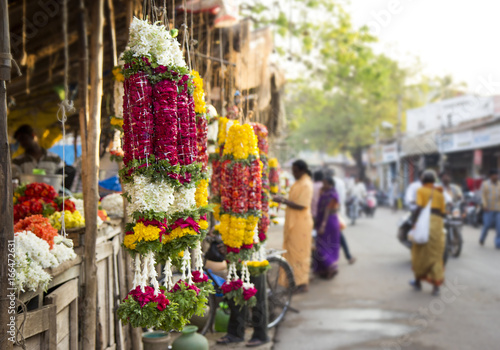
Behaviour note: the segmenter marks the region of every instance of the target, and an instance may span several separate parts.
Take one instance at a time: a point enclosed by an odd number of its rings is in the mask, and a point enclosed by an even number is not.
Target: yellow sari
[[[425,280],[434,285],[438,286],[442,284],[444,280],[444,266],[443,257],[445,246],[444,223],[442,217],[432,213],[430,220],[430,226],[429,241],[424,244],[412,244],[412,266],[416,279]],[[439,212],[445,215],[446,211],[445,199],[440,188],[436,188],[431,185],[425,185],[417,191],[417,198],[416,202],[419,207],[425,207],[429,201],[432,193],[432,199],[431,208],[433,212]]]
[[[289,207],[286,208],[284,231],[284,239],[283,248],[287,251],[284,256],[290,264],[293,270],[296,285],[307,285],[309,282],[309,274],[311,266],[311,238],[313,227],[313,220],[310,209],[313,193],[313,184],[309,175],[305,174],[291,186],[289,196],[289,200],[305,208],[301,210],[293,209]]]

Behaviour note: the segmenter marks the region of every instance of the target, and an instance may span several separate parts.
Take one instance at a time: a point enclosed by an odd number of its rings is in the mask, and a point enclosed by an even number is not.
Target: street
[[[473,349],[491,350],[500,348],[500,252],[494,248],[492,229],[484,247],[478,245],[479,230],[464,226],[464,246],[460,258],[449,258],[446,271],[446,285],[442,287],[441,296],[431,297],[431,285],[425,284],[422,292],[414,292],[407,283],[412,277],[409,250],[402,246],[396,238],[396,230],[402,212],[395,214],[386,209],[378,209],[374,219],[362,218],[354,226],[348,226],[344,233],[352,254],[358,261],[353,265],[349,265],[341,253],[339,273],[332,282],[313,278],[308,293],[294,296],[293,306],[301,311],[297,314],[289,312],[276,332],[274,350],[310,349],[325,350],[406,349],[410,350]],[[282,237],[279,233],[279,227],[274,227],[269,246],[280,247]]]

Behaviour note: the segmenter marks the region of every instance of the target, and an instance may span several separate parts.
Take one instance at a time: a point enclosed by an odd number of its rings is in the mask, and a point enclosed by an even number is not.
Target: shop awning
[[[402,140],[402,153],[404,156],[408,156],[430,154],[439,152],[439,149],[437,141],[438,131],[433,131],[423,134],[414,136],[410,136],[406,137]]]

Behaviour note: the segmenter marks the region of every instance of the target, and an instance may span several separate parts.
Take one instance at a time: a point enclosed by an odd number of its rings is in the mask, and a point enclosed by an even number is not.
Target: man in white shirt
[[[357,181],[356,182],[352,190],[351,196],[357,198],[358,201],[362,201],[366,198],[367,194],[367,190],[365,185],[358,176],[355,181]]]

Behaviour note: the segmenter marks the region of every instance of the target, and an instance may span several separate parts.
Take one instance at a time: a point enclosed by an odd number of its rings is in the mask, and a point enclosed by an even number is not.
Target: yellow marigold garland
[[[213,213],[215,220],[220,221],[220,209],[221,205],[217,203],[217,204],[214,205],[213,209]]]
[[[162,242],[164,244],[176,239],[181,238],[188,235],[199,235],[196,231],[189,227],[185,228],[178,227],[173,230],[168,235],[164,236],[163,235]]]
[[[229,120],[229,119],[225,117],[221,117],[219,118],[218,133],[218,142],[219,146],[224,144],[226,140],[227,132],[227,124]]]
[[[268,260],[264,260],[262,261],[251,261],[247,262],[247,266],[252,267],[265,267],[269,265],[269,261]]]
[[[248,245],[252,244],[254,240],[255,230],[259,220],[259,217],[257,217],[250,215],[246,220],[245,233],[244,240],[243,244]]]
[[[258,156],[259,152],[258,147],[258,140],[255,134],[251,125],[247,124],[243,125],[233,124],[227,133],[223,155],[231,155],[237,160],[247,159],[251,155]]]
[[[208,222],[205,220],[200,220],[198,223],[201,230],[207,230],[209,227]]]
[[[279,165],[277,158],[270,158],[268,162],[270,168],[274,168],[278,167],[278,163]]]
[[[197,71],[193,70],[191,73],[193,77],[193,80],[195,87],[193,95],[195,104],[195,112],[198,114],[202,114],[206,113],[205,99],[204,98],[203,80]]]
[[[196,189],[195,196],[197,207],[202,207],[208,205],[208,188],[209,184],[208,180],[204,179],[203,179],[199,181],[199,182]]]
[[[138,222],[134,227],[134,236],[136,236],[138,242],[143,241],[154,241],[159,239],[159,235],[161,231],[161,229],[155,226],[151,225],[146,226],[142,222]]]

